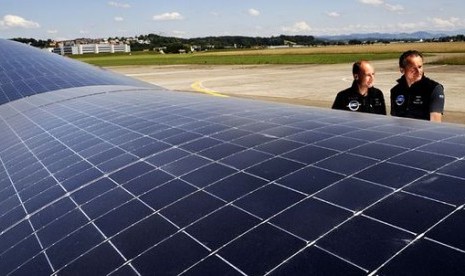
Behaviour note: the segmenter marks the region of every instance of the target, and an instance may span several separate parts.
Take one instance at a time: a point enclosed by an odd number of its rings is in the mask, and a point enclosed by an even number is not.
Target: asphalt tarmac
[[[352,81],[352,64],[337,64],[333,65],[188,65],[111,67],[107,69],[176,91],[187,91],[205,93],[215,96],[234,96],[276,101],[305,105],[330,108],[337,92],[349,87]],[[444,122],[448,122],[465,124],[465,103],[463,90],[465,86],[465,66],[425,65],[425,75],[443,84],[445,88],[446,100]],[[401,76],[399,70],[397,60],[371,61],[375,69],[375,86],[383,91],[387,106],[388,114],[390,109],[390,88],[396,84],[396,80]]]

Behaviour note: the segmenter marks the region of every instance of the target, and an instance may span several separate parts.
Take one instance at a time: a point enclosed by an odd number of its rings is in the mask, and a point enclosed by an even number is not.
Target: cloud
[[[452,17],[448,19],[436,18],[431,19],[431,22],[436,26],[434,27],[445,28],[451,28],[455,27],[460,23],[460,19],[455,17]]]
[[[114,21],[119,22],[125,21],[124,20],[124,18],[122,17],[116,16],[115,18],[114,16]]]
[[[297,33],[308,31],[312,30],[311,29],[311,27],[304,21],[299,21],[301,22],[296,22],[293,26],[287,27],[281,27],[282,31],[286,32]]]
[[[331,17],[336,18],[341,16],[339,12],[334,11],[332,12],[327,12],[327,14],[326,12],[327,16]]]
[[[392,5],[387,3],[383,6],[388,10],[394,12],[400,12],[404,10],[404,7],[401,5]]]
[[[381,0],[358,0],[360,3],[369,5],[378,6],[383,4],[385,2]]]
[[[384,0],[358,0],[358,2],[362,3],[362,4],[374,6],[378,7],[382,7],[386,10],[392,12],[400,13],[405,10],[404,6],[397,4],[395,5],[384,2]]]
[[[395,29],[405,30],[406,31],[410,31],[425,28],[426,26],[427,25],[423,22],[418,22],[414,23],[397,23]]]
[[[108,5],[118,8],[129,8],[132,7],[128,4],[122,3],[111,1],[110,2],[109,0]]]
[[[404,7],[401,5],[397,4],[395,5],[387,3],[382,0],[358,0],[360,3],[368,5],[377,6],[383,7],[385,9],[392,12],[400,12],[404,10]]]
[[[19,16],[13,15],[5,15],[1,21],[0,19],[0,27],[5,28],[24,28],[28,29],[33,28],[38,28],[40,27],[39,23],[27,20]]]
[[[183,17],[180,13],[176,12],[167,12],[169,13],[158,14],[160,15],[155,15],[153,16],[153,20],[157,21],[161,21],[178,20],[182,20],[183,18]]]
[[[47,30],[47,33],[50,34],[57,34],[58,32],[58,30]]]
[[[252,16],[258,16],[260,15],[260,11],[259,11],[255,9],[251,8],[248,10],[248,14]]]

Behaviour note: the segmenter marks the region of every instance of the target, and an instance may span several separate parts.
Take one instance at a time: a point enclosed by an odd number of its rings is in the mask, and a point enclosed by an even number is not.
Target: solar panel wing
[[[0,271],[7,275],[65,275],[69,274],[128,275],[286,275],[341,274],[346,275],[465,274],[465,170],[464,155],[465,127],[452,124],[441,124],[366,114],[357,114],[333,110],[186,93],[176,93],[7,40],[0,40],[0,242]]]

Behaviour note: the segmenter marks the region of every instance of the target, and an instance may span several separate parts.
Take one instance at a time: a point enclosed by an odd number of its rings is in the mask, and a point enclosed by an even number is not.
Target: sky
[[[80,38],[134,37],[141,35],[153,34],[186,38],[233,35],[266,37],[283,35],[310,35],[317,36],[380,32],[392,33],[424,31],[437,32],[452,31],[462,35],[465,31],[465,0],[423,1],[401,0],[244,0],[119,0],[112,1],[104,0],[0,0],[0,38],[15,38],[20,37],[29,38],[62,40]]]

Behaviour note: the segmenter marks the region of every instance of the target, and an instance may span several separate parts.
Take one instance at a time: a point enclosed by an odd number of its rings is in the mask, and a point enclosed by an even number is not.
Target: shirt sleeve
[[[381,109],[379,114],[386,115],[387,115],[386,108],[385,100],[383,92],[380,89],[379,92],[379,96],[381,104]]]
[[[392,88],[390,91],[390,115],[393,116],[397,116],[397,113],[396,106],[394,93]]]
[[[444,110],[445,98],[443,85],[437,85],[433,90],[431,97],[430,112],[437,112],[442,114]]]
[[[332,106],[332,109],[344,109],[342,95],[341,93],[338,93],[336,97]]]

